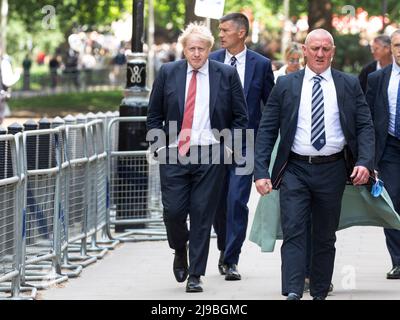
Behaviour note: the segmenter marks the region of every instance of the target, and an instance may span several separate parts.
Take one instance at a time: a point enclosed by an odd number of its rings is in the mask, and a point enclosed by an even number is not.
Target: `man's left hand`
[[[360,166],[355,166],[352,173],[350,177],[352,179],[353,185],[362,185],[367,183],[369,178],[369,171],[366,167]]]

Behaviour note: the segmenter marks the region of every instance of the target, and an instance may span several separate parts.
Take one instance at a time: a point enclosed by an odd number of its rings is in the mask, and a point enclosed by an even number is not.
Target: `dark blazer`
[[[377,61],[374,61],[364,66],[360,73],[358,78],[362,89],[365,94],[367,90],[367,86],[368,76],[369,74],[376,71],[377,69]]]
[[[368,83],[366,97],[367,102],[370,108],[375,131],[376,152],[375,163],[377,165],[382,157],[385,146],[388,133],[389,119],[389,101],[387,92],[392,70],[392,64],[391,64],[383,68],[370,74],[368,77]]]
[[[274,84],[274,78],[271,66],[271,61],[267,58],[251,50],[247,49],[246,56],[246,60],[244,84],[244,91],[248,108],[249,120],[248,128],[257,130],[258,128],[262,113],[263,108],[267,102],[270,93]],[[209,57],[211,59],[224,63],[225,59],[226,51],[224,48],[211,53]]]
[[[185,101],[185,94],[187,71],[187,60],[181,60],[165,64],[160,69],[159,74],[154,83],[150,97],[147,120],[147,124],[148,130],[155,129],[161,129],[165,132],[167,139],[163,144],[168,144],[169,138],[170,121],[177,121],[177,129],[171,128],[171,133],[177,138],[181,129],[183,118]],[[240,80],[235,68],[209,59],[210,105],[210,121],[212,129],[216,129],[220,131],[224,129],[246,129],[248,122],[247,107]],[[159,147],[162,145],[158,141]]]
[[[299,106],[305,69],[283,76],[279,77],[275,86],[272,91],[261,120],[256,142],[255,165],[255,180],[263,178],[270,178],[268,170],[274,145],[279,134],[281,139],[278,147],[276,159],[273,167],[271,179],[275,189],[279,188],[280,181],[285,168],[294,139],[297,127]],[[374,132],[369,109],[358,81],[356,78],[336,70],[332,69],[332,75],[335,85],[342,129],[352,156],[355,160],[355,164],[364,166],[372,170],[374,166]]]

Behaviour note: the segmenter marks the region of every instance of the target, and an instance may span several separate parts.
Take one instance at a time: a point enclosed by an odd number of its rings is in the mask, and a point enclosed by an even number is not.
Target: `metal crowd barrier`
[[[40,290],[68,280],[68,276],[61,274],[61,254],[59,250],[60,214],[59,210],[60,182],[60,168],[57,164],[57,159],[60,159],[60,129],[50,129],[50,122],[46,119],[39,122],[39,128],[46,128],[37,130],[28,130],[23,132],[23,159],[25,177],[23,185],[25,193],[25,207],[23,219],[23,234],[22,244],[24,260],[22,272],[22,283],[34,286]]]
[[[72,116],[67,116],[63,119],[57,117],[51,122],[45,118],[37,122],[30,120],[21,125],[14,123],[6,130],[0,128],[0,299],[7,293],[14,299],[35,299],[37,289],[44,289],[79,275],[83,268],[102,258],[108,251],[114,249],[120,241],[165,240],[165,231],[162,221],[162,211],[158,164],[150,159],[147,151],[118,151],[119,127],[120,122],[145,121],[145,117],[119,117],[118,112],[103,113]],[[120,223],[129,225],[132,229],[118,236],[114,236],[113,228]]]
[[[142,150],[120,151],[115,150],[115,134],[117,126],[123,122],[142,122],[146,121],[146,117],[119,117],[113,119],[108,123],[107,136],[108,140],[107,144],[108,148],[108,165],[110,201],[109,212],[110,222],[109,227],[120,225],[127,225],[133,228],[115,238],[122,241],[161,240],[166,239],[166,234],[164,226],[162,222],[162,206],[159,200],[160,194],[152,195],[152,191],[156,191],[159,185],[158,163],[149,163],[149,150]],[[111,231],[109,228],[109,234],[111,237]]]
[[[85,267],[97,261],[97,257],[88,255],[87,250],[88,211],[88,203],[87,186],[88,174],[87,169],[89,160],[87,154],[87,150],[86,146],[87,142],[86,135],[86,117],[78,114],[77,118],[71,117],[65,119],[67,124],[67,157],[69,162],[68,179],[67,186],[68,184],[68,244],[69,244],[67,256],[64,261],[74,261]],[[74,246],[76,242],[79,242],[77,246]],[[74,254],[78,249],[78,255]]]
[[[22,134],[19,133],[15,135],[9,134],[2,128],[0,128],[0,293],[0,299],[9,298],[4,294],[11,293],[11,299],[33,299],[36,295],[36,288],[21,286],[22,263],[24,259],[22,249],[22,242],[24,229],[22,220],[24,208],[24,191],[22,186],[25,179],[22,166],[21,147]],[[25,291],[30,291],[30,296],[23,296],[19,294]]]

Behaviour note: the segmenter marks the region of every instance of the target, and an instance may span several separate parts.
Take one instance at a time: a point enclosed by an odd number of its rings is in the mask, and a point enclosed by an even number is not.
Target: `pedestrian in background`
[[[391,42],[390,37],[386,35],[380,35],[374,39],[371,47],[371,51],[374,57],[374,61],[366,65],[361,71],[359,75],[359,80],[364,93],[366,93],[367,85],[368,75],[373,72],[381,69],[392,63]]]

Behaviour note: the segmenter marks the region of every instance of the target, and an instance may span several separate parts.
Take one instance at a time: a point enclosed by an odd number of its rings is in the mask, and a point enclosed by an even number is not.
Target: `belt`
[[[300,155],[291,151],[289,157],[291,159],[306,161],[311,164],[320,164],[332,162],[336,161],[340,159],[344,158],[344,151],[327,156],[310,156]]]

